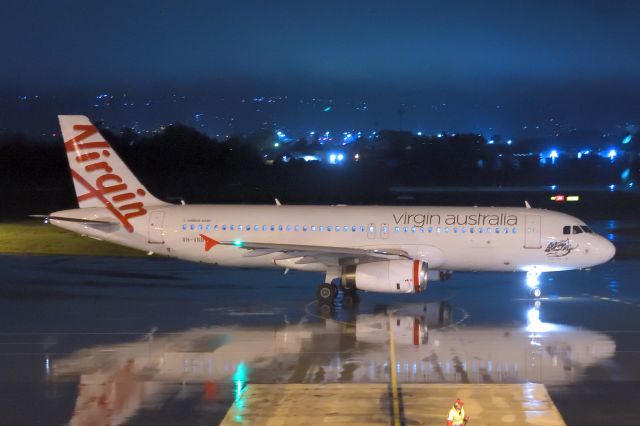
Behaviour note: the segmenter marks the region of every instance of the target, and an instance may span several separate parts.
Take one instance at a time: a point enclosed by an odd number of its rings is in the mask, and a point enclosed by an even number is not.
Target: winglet
[[[219,241],[218,241],[203,234],[200,234],[200,237],[204,240],[205,244],[205,251],[207,252],[213,248],[215,246],[219,244]]]
[[[526,208],[530,209],[531,207],[531,206],[527,200],[525,200],[524,203]]]

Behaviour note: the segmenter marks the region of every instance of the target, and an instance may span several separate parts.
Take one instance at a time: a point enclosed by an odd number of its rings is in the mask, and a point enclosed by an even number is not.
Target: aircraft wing
[[[361,262],[391,259],[395,259],[399,257],[411,259],[406,251],[392,248],[358,248],[289,244],[230,241],[217,241],[201,233],[200,237],[205,240],[205,250],[208,251],[216,245],[234,246],[247,251],[245,257],[255,257],[278,253],[277,260],[300,258],[295,264],[322,263],[329,265],[339,265],[348,263],[356,259]]]

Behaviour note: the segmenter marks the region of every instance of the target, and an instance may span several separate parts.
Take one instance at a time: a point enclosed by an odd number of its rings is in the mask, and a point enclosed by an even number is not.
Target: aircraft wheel
[[[333,302],[337,294],[337,288],[332,284],[324,283],[319,285],[316,292],[316,296],[319,302],[325,304],[329,304]]]
[[[542,292],[540,288],[535,288],[533,289],[532,289],[531,293],[533,297],[537,298],[541,297],[542,293]]]
[[[334,312],[334,308],[333,304],[320,303],[318,306],[318,315],[324,319],[331,319],[333,316]]]

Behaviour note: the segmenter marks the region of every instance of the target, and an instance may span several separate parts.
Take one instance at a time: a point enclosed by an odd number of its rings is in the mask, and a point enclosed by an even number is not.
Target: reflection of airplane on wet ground
[[[157,199],[148,192],[85,116],[59,116],[62,133],[80,209],[53,212],[48,218],[52,224],[84,235],[154,253],[195,261],[242,267],[267,267],[326,272],[325,282],[317,288],[320,301],[332,302],[339,288],[332,282],[340,280],[342,290],[347,294],[359,290],[393,293],[412,293],[424,291],[428,280],[446,279],[452,271],[526,271],[534,277],[541,272],[578,269],[600,264],[614,257],[615,248],[609,241],[598,235],[577,218],[557,212],[527,208],[332,206],[266,206],[212,205],[207,206],[171,205]]]
[[[141,341],[85,349],[53,362],[54,379],[79,375],[81,384],[71,425],[85,425],[109,413],[112,425],[123,423],[141,407],[158,405],[177,388],[197,383],[201,395],[211,393],[220,386],[231,385],[240,393],[247,382],[256,383],[385,383],[389,382],[388,348],[389,328],[394,335],[398,378],[401,383],[568,383],[580,379],[580,372],[614,356],[615,344],[608,336],[596,332],[540,322],[536,307],[529,312],[529,323],[522,327],[454,327],[451,307],[446,302],[410,305],[376,315],[357,315],[353,321],[344,323],[329,319],[323,322],[305,323],[277,328],[209,327],[147,338]]]

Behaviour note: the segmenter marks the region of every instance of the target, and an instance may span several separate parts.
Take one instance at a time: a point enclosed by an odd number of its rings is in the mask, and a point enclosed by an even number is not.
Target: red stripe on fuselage
[[[207,252],[213,248],[215,246],[219,244],[219,241],[218,241],[203,234],[200,234],[200,236],[205,242],[205,251]]]

